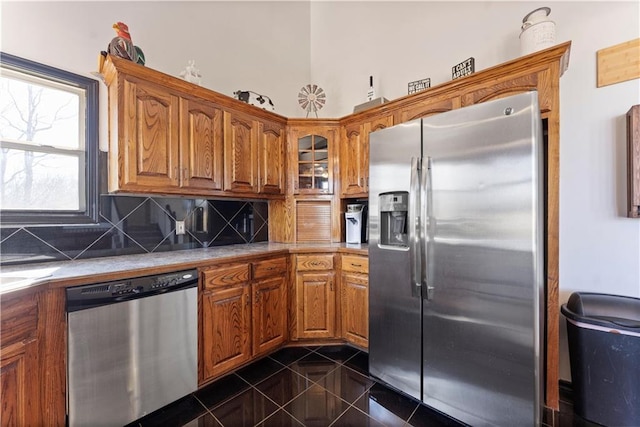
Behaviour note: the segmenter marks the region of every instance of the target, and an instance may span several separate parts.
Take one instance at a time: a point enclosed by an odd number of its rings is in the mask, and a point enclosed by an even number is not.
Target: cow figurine
[[[255,92],[251,91],[235,91],[234,94],[235,98],[241,101],[257,107],[262,108],[269,111],[274,111],[275,109],[274,104],[268,96],[259,94]]]

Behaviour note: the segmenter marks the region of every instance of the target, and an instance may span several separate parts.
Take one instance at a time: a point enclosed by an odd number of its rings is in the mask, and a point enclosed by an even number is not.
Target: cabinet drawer
[[[342,255],[341,260],[341,267],[343,271],[347,271],[367,274],[369,270],[368,269],[368,257],[349,255]]]
[[[286,273],[287,269],[287,261],[285,257],[269,259],[252,263],[252,279],[259,279],[279,275]]]
[[[333,269],[333,255],[297,255],[296,267],[297,271],[329,270]]]
[[[1,323],[0,328],[0,333],[2,337],[2,347],[19,342],[23,342],[36,338],[38,315],[38,308],[37,299],[35,294],[24,297],[6,300],[3,300],[1,304],[0,319]]]
[[[207,289],[218,287],[227,286],[247,282],[249,279],[249,264],[236,264],[232,265],[225,265],[217,267],[212,267],[203,271],[204,288]]]

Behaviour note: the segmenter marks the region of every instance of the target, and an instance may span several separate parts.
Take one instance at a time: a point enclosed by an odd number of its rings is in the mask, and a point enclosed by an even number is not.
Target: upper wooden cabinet
[[[283,198],[285,190],[284,146],[286,119],[185,81],[127,61],[109,56],[101,69],[108,87],[109,99],[109,192],[173,194],[212,197]]]
[[[118,189],[122,190],[143,191],[148,189],[173,191],[180,183],[179,146],[179,96],[167,90],[134,78],[124,79],[122,98],[122,120],[118,120],[119,125],[117,128],[120,135],[110,148],[110,156],[116,156],[110,164],[113,173],[110,177],[111,190]]]
[[[222,128],[223,115],[222,111],[209,103],[191,98],[181,98],[180,102],[181,120],[180,126],[181,132],[181,154],[183,171],[182,176],[182,185],[191,188],[199,188],[207,190],[223,190],[223,138]]]
[[[259,123],[258,158],[258,175],[259,193],[280,195],[285,193],[285,174],[286,170],[285,155],[285,127],[277,123],[263,121]]]
[[[225,179],[224,187],[226,191],[241,193],[257,193],[257,181],[258,123],[250,117],[244,114],[224,111],[224,134],[225,156]]]
[[[394,120],[393,115],[384,115],[365,122],[357,122],[344,125],[342,129],[340,148],[340,165],[341,197],[368,197],[369,173],[369,137],[370,133],[394,125]]]
[[[334,164],[334,152],[337,139],[338,126],[314,126],[296,125],[289,128],[289,144],[288,148],[290,164],[289,172],[291,179],[294,194],[333,194]]]

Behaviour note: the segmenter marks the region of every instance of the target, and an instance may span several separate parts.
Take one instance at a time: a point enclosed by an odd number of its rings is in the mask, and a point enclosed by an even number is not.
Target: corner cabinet
[[[290,127],[289,136],[289,159],[290,167],[289,172],[291,177],[293,194],[309,194],[314,195],[333,194],[334,166],[334,152],[337,139],[338,127],[328,126],[307,126],[300,125]]]

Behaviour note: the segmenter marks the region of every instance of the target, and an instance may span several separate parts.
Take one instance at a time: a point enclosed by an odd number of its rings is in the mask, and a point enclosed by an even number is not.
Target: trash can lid
[[[600,325],[605,327],[614,328],[637,332],[640,332],[640,299],[631,297],[606,294],[592,293],[574,292],[570,297],[567,304],[563,305],[561,309],[562,313],[569,318],[576,321]]]

